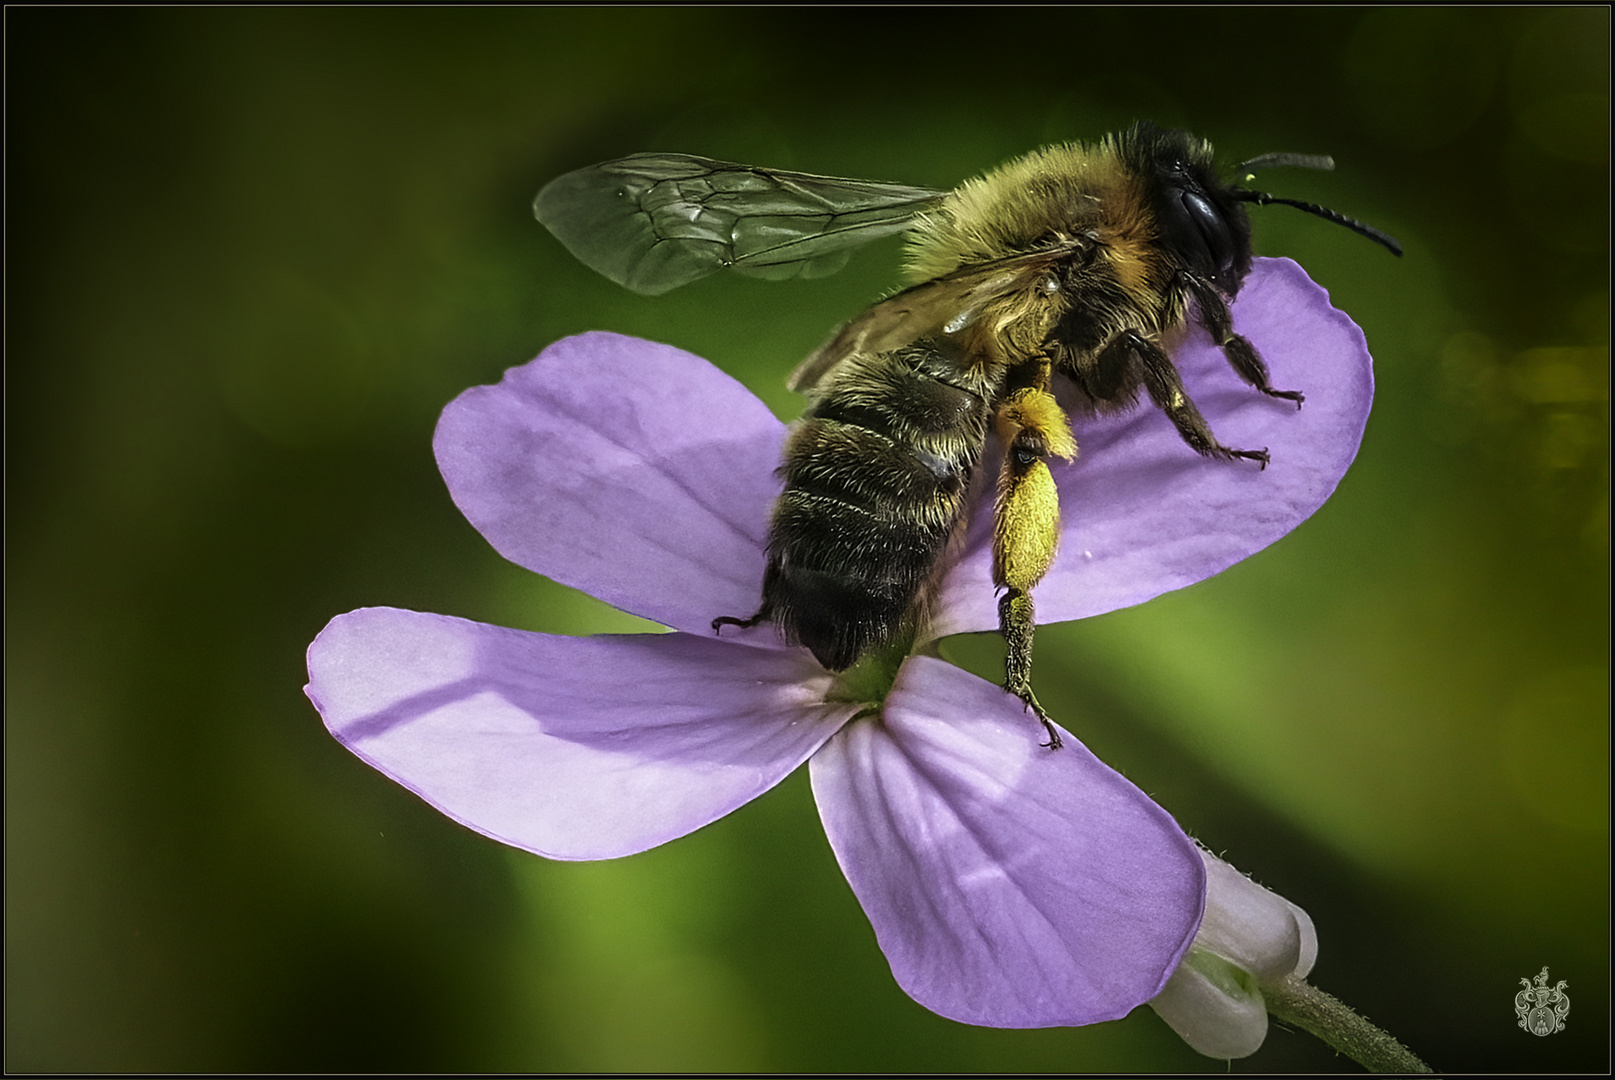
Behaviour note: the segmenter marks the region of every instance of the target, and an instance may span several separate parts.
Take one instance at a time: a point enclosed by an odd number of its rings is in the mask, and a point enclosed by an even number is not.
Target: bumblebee
[[[1314,204],[1279,198],[1219,178],[1211,144],[1188,133],[1143,123],[1091,145],[1065,144],[1040,149],[949,191],[771,170],[676,154],[640,154],[585,168],[553,180],[535,197],[535,214],[581,261],[631,290],[656,295],[721,269],[774,279],[833,273],[859,244],[908,232],[907,286],[843,325],[789,377],[812,401],[788,437],[781,472],[785,485],[773,511],[760,609],[750,617],[719,616],[713,630],[768,620],[834,672],[910,638],[923,621],[949,545],[962,527],[970,484],[992,431],[1005,450],[997,481],[993,560],[1000,626],[1007,645],[1005,687],[1038,716],[1056,748],[1061,736],[1033,693],[1030,678],[1035,611],[1030,592],[1053,563],[1059,531],[1058,496],[1048,460],[1074,458],[1079,448],[1051,381],[1062,374],[1097,411],[1126,409],[1145,393],[1199,455],[1266,467],[1269,451],[1228,447],[1216,439],[1183,383],[1168,351],[1191,319],[1205,329],[1252,391],[1302,405],[1302,391],[1274,388],[1259,352],[1233,329],[1228,307],[1252,265],[1248,203],[1290,205],[1343,225],[1401,254],[1398,242],[1376,229]],[[1328,157],[1271,153],[1241,164],[1239,174],[1274,165],[1332,169]]]

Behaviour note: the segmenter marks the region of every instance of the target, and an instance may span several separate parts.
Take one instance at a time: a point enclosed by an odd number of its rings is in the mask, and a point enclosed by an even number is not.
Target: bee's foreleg
[[[1197,320],[1222,350],[1230,365],[1244,381],[1268,396],[1294,401],[1300,409],[1305,394],[1299,391],[1273,389],[1267,365],[1249,340],[1233,331],[1230,312],[1222,297],[1210,283],[1196,277],[1185,275],[1186,282],[1196,301]]]
[[[1151,399],[1171,420],[1186,443],[1198,453],[1213,458],[1255,460],[1265,469],[1270,459],[1267,449],[1249,450],[1230,448],[1220,443],[1187,393],[1177,369],[1161,346],[1134,330],[1126,330],[1116,336],[1102,350],[1100,360],[1104,362],[1108,353],[1115,349],[1128,349],[1136,356],[1142,381]]]
[[[1052,563],[1058,543],[1059,523],[1058,492],[1047,460],[1051,455],[1070,460],[1078,451],[1066,417],[1045,385],[1016,390],[999,405],[994,422],[1005,447],[1005,461],[999,479],[993,550],[994,583],[1006,591],[999,603],[1000,627],[1006,642],[1006,690],[1020,698],[1038,717],[1049,734],[1049,748],[1061,746],[1059,731],[1033,695],[1030,680],[1035,611],[1030,592]]]

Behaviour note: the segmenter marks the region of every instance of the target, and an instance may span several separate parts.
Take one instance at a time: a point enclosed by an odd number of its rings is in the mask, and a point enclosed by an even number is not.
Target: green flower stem
[[[1372,1072],[1397,1074],[1433,1072],[1431,1068],[1388,1033],[1383,1031],[1332,995],[1311,986],[1301,978],[1291,976],[1275,983],[1262,984],[1262,994],[1270,1014],[1281,1021],[1309,1032]]]

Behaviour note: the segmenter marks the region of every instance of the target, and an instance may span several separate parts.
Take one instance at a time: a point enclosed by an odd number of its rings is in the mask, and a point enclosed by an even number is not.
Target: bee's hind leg
[[[751,628],[764,621],[774,620],[776,616],[776,586],[778,571],[772,556],[768,562],[764,575],[762,604],[752,616],[744,618],[725,615],[714,618],[710,624],[714,634],[720,636],[723,627],[732,626],[742,630]]]
[[[1058,730],[1031,690],[1030,675],[1036,612],[1029,592],[1051,566],[1058,542],[1059,520],[1058,494],[1047,460],[1052,455],[1070,460],[1078,451],[1067,420],[1048,388],[1048,366],[1043,363],[1033,385],[1017,390],[1005,398],[995,414],[995,426],[1005,447],[1005,460],[999,480],[993,548],[993,582],[1006,590],[999,603],[1000,627],[1006,643],[1006,690],[1020,698],[1045,727],[1050,739],[1044,745],[1057,750],[1063,742]]]
[[[766,618],[767,607],[765,607],[752,616],[744,619],[732,616],[721,616],[713,618],[711,625],[714,635],[721,635],[721,628],[725,626],[732,626],[742,629],[747,629],[753,627]]]
[[[722,626],[731,626],[741,629],[748,629],[763,621],[773,619],[775,613],[771,593],[771,589],[774,572],[772,562],[765,574],[764,602],[756,613],[746,618],[725,615],[714,618],[710,624],[715,635],[721,635]]]
[[[1012,587],[999,601],[1000,628],[1006,642],[1006,673],[1005,690],[1015,695],[1037,716],[1049,735],[1049,742],[1040,744],[1056,750],[1062,746],[1062,739],[1057,728],[1032,691],[1030,679],[1033,637],[1035,629],[1034,607],[1030,594]]]

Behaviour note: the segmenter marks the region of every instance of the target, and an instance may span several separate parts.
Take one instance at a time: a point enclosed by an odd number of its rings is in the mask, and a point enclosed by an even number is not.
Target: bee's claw
[[[1022,701],[1025,708],[1033,713],[1044,727],[1049,736],[1049,741],[1038,744],[1053,750],[1059,750],[1063,745],[1063,740],[1055,724],[1037,700],[1029,687],[1024,690],[1008,690]]]

